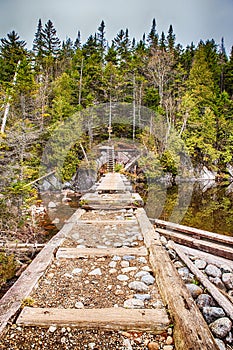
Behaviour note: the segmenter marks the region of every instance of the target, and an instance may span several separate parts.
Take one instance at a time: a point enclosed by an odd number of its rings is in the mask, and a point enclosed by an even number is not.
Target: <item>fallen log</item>
[[[184,245],[187,245],[188,247],[195,248],[199,249],[212,254],[220,256],[227,259],[233,259],[233,248],[215,243],[198,239],[193,238],[181,233],[164,229],[156,228],[156,232],[157,232],[163,235],[167,238],[172,240],[177,243]]]
[[[218,242],[233,246],[233,237],[219,234],[195,228],[165,221],[157,219],[149,219],[158,227],[160,227],[181,232],[195,236],[195,238],[201,238],[201,237]]]
[[[170,246],[174,249],[179,257],[196,277],[201,284],[205,287],[215,300],[224,310],[229,317],[233,320],[233,306],[231,302],[220,292],[218,288],[209,281],[208,277],[203,274],[192,262],[186,254],[182,252],[182,251],[174,242],[170,242]]]

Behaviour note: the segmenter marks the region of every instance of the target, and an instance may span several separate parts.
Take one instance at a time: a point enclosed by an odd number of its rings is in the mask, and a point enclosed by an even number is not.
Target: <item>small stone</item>
[[[194,284],[186,284],[186,286],[194,299],[195,299],[201,294],[202,294],[203,291],[202,291],[201,287],[198,286]]]
[[[158,300],[152,304],[153,308],[163,309],[164,307],[164,306],[161,300]]]
[[[132,281],[134,282],[130,282],[128,286],[129,286],[129,288],[138,292],[147,292],[149,288],[145,283],[137,281]]]
[[[97,268],[95,269],[88,273],[90,274],[87,275],[100,275],[98,276],[102,275],[101,269],[99,268]]]
[[[84,308],[84,304],[80,301],[79,301],[75,303],[75,308],[78,309],[83,309]]]
[[[222,274],[220,269],[214,265],[213,264],[209,264],[205,269],[205,273],[209,276],[216,277],[221,277]]]
[[[122,272],[124,273],[133,272],[131,271],[136,271],[137,269],[137,267],[125,267],[127,268],[122,268]]]
[[[152,271],[150,267],[149,266],[146,266],[142,267],[143,272],[144,271],[151,272]]]
[[[150,285],[154,284],[155,280],[155,279],[152,275],[148,274],[144,276],[141,278],[141,281],[145,283],[145,284],[149,286]]]
[[[197,261],[196,259],[194,263],[195,265],[198,269],[205,269],[207,265],[206,261],[205,261],[201,259],[197,259]]]
[[[121,295],[125,294],[123,293],[125,292],[119,289],[117,289],[114,293],[116,296]]]
[[[118,274],[117,279],[120,281],[126,281],[130,278],[126,275],[121,275],[123,274],[119,275]]]
[[[229,344],[233,344],[233,333],[231,332],[229,332],[228,337],[227,335],[226,340]]]
[[[151,299],[151,295],[149,294],[135,294],[134,297],[135,298],[139,300],[146,301],[146,300],[150,300]]]
[[[224,284],[220,278],[218,277],[213,277],[209,276],[209,278],[210,282],[217,286],[219,289],[226,291],[226,288]]]
[[[72,272],[72,274],[77,275],[81,273],[82,271],[82,269],[80,268],[75,268]]]
[[[214,306],[215,304],[214,300],[210,295],[206,294],[202,293],[204,294],[201,294],[197,297],[196,302],[196,303],[200,310],[204,309],[202,308],[205,307],[210,306]]]
[[[117,269],[113,269],[115,268],[109,270],[109,274],[112,274],[117,273]]]
[[[149,274],[149,272],[147,271],[140,271],[135,274],[135,278],[142,278],[144,276]]]
[[[124,257],[123,255],[123,260],[130,261],[135,259],[135,256],[129,255],[125,255]]]
[[[221,339],[227,336],[227,335],[230,331],[232,326],[232,323],[230,319],[226,317],[224,317],[218,319],[209,325],[210,329],[215,336]]]
[[[173,329],[172,328],[168,328],[167,333],[169,334],[167,335],[172,335],[173,333]]]
[[[160,348],[160,347],[159,343],[155,342],[149,342],[147,346],[149,350],[159,350]]]
[[[220,350],[226,350],[225,344],[224,343],[221,339],[215,338],[215,341],[219,349]]]
[[[91,343],[89,343],[88,346],[89,349],[92,350],[95,348],[96,344],[93,342]]]
[[[165,345],[172,345],[173,343],[173,338],[170,336],[168,336],[165,343],[167,344]]]
[[[112,245],[116,248],[119,248],[123,246],[123,243],[119,242],[116,242]]]
[[[165,238],[167,237],[161,236],[160,239],[161,243],[166,246],[168,242],[169,241]]]
[[[115,268],[117,264],[117,262],[115,261],[111,261],[109,264],[110,269],[111,268]]]
[[[217,319],[225,316],[225,313],[223,309],[218,307],[214,307],[206,306],[208,307],[203,307],[202,312],[205,319],[208,324],[212,323],[213,322]]]
[[[61,339],[61,343],[65,344],[66,342],[66,337],[62,337]]]
[[[146,258],[144,257],[138,257],[137,259],[139,263],[146,264],[147,262]]]
[[[64,277],[69,278],[73,278],[73,275],[68,273],[66,273],[65,272]]]
[[[124,309],[125,308],[131,309],[144,308],[144,302],[141,300],[133,298],[131,298],[125,301],[123,307],[124,305]]]
[[[180,268],[177,270],[182,279],[185,283],[188,283],[192,282],[194,276],[191,274],[190,273],[188,268],[187,267],[184,267]]]
[[[223,273],[222,278],[223,283],[226,285],[227,289],[233,289],[233,273]]]
[[[129,261],[121,261],[120,265],[121,265],[122,268],[126,268],[129,267]]]
[[[57,329],[57,327],[55,326],[50,326],[49,328],[49,332],[54,333]]]
[[[178,269],[179,268],[180,268],[184,267],[183,263],[180,261],[175,261],[174,263],[174,267]]]
[[[124,339],[123,341],[123,345],[125,350],[132,350],[132,348],[131,343],[129,339]]]
[[[173,345],[164,345],[163,350],[173,350],[174,346],[173,348]]]
[[[113,256],[112,261],[120,261],[121,259],[121,257],[119,256]]]
[[[53,209],[57,207],[56,203],[55,203],[52,201],[51,200],[48,204],[48,208],[51,209]]]

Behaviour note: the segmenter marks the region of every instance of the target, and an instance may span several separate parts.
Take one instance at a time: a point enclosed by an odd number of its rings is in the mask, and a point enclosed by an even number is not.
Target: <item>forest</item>
[[[80,112],[90,107],[106,103],[130,103],[137,107],[141,106],[146,107],[161,117],[169,130],[174,129],[185,143],[194,166],[203,165],[217,173],[219,178],[229,178],[229,168],[233,163],[233,49],[228,57],[224,45],[224,39],[218,44],[212,38],[204,43],[201,39],[196,47],[192,42],[185,49],[177,41],[171,24],[167,33],[158,34],[156,27],[156,22],[154,18],[149,33],[142,35],[142,39],[138,41],[130,37],[128,28],[120,30],[111,43],[107,41],[105,23],[101,22],[99,28],[83,44],[80,31],[74,41],[69,38],[62,42],[57,35],[56,29],[50,19],[44,24],[40,19],[36,28],[32,50],[27,49],[27,44],[14,30],[0,40],[0,121],[1,125],[0,140],[0,214],[1,218],[0,227],[1,232],[11,232],[23,227],[27,221],[27,210],[38,198],[37,190],[32,186],[26,186],[41,175],[41,156],[46,143],[54,129],[75,113]],[[143,142],[149,150],[153,152],[161,162],[163,170],[176,173],[172,154],[157,145],[153,137],[147,136],[145,131],[137,130],[135,137]],[[82,151],[78,142],[68,153],[65,168],[61,174],[66,182],[73,176],[82,158]],[[89,146],[88,135],[82,135],[82,144],[87,152]],[[121,127],[121,136],[128,137],[127,132]],[[102,134],[103,140],[107,133],[107,128]]]

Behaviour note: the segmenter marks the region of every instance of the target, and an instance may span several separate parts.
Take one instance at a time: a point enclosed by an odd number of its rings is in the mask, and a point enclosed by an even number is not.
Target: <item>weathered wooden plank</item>
[[[232,248],[215,243],[210,242],[199,239],[197,239],[187,236],[184,234],[173,231],[166,230],[164,229],[156,228],[156,231],[165,236],[165,237],[174,241],[181,244],[186,245],[192,248],[196,248],[212,254],[220,256],[227,259],[233,259],[233,248]]]
[[[157,219],[152,219],[150,220],[154,223],[159,227],[162,227],[167,229],[174,230],[192,235],[194,235],[196,238],[201,237],[225,244],[232,245],[233,247],[233,237],[219,234],[203,230],[182,225],[165,221]]]
[[[184,263],[191,271],[196,277],[199,281],[209,292],[215,300],[224,310],[229,317],[233,320],[233,304],[220,292],[218,288],[209,281],[208,277],[207,277],[196,267],[185,253],[183,253],[181,249],[173,242],[170,243],[170,244]]]
[[[113,330],[152,331],[158,334],[164,332],[168,327],[170,322],[165,309],[131,309],[117,308],[95,309],[69,309],[47,308],[35,308],[25,307],[19,316],[16,323],[19,325],[28,326],[48,326],[52,325],[61,326],[73,326],[83,329],[93,328]]]
[[[34,287],[47,268],[54,257],[54,252],[58,246],[62,243],[78,218],[84,213],[84,210],[78,209],[71,217],[58,233],[54,236],[40,252],[15,283],[8,291],[3,297],[0,302],[0,334],[1,334],[10,318],[18,311],[21,306],[22,300],[30,295]]]
[[[204,259],[207,263],[216,265],[216,266],[220,267],[226,265],[233,269],[233,261],[228,259],[217,256],[195,249],[183,245],[177,244],[176,244],[183,252],[189,255],[195,256],[201,259]]]
[[[75,223],[79,225],[85,225],[83,224],[89,225],[91,224],[96,225],[100,225],[104,224],[109,225],[123,225],[121,224],[128,225],[132,225],[132,223],[136,223],[138,222],[134,219],[128,218],[130,219],[120,220],[104,220],[98,219],[100,220],[79,220]]]
[[[156,243],[160,244],[159,234],[156,232],[153,226],[149,220],[144,209],[142,208],[138,208],[136,211],[136,217],[138,221],[141,231],[142,234],[144,238],[144,242],[147,248],[150,247],[151,244],[156,244]]]
[[[170,259],[168,254],[161,245],[151,245],[150,250],[150,260],[156,279],[159,289],[165,305],[167,305],[168,310],[174,324],[174,341],[176,350],[219,350],[212,335],[197,306],[194,301],[177,272]]]
[[[59,259],[73,259],[83,257],[85,258],[90,257],[95,257],[112,256],[116,255],[121,256],[127,255],[142,256],[146,256],[148,255],[148,251],[145,247],[135,248],[108,248],[104,249],[92,248],[61,248],[63,247],[59,248],[56,254],[56,258]]]

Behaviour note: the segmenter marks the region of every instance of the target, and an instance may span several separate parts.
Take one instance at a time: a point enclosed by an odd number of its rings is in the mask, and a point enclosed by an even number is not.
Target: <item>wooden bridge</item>
[[[143,202],[140,196],[133,192],[128,180],[122,175],[115,173],[107,173],[96,186],[95,192],[85,194],[81,200],[83,208],[77,210],[61,229],[40,252],[14,285],[1,300],[0,311],[0,330],[1,336],[0,349],[147,349],[214,350],[218,348],[212,335],[197,306],[185,287],[161,242],[159,234],[150,222],[143,208]]]

